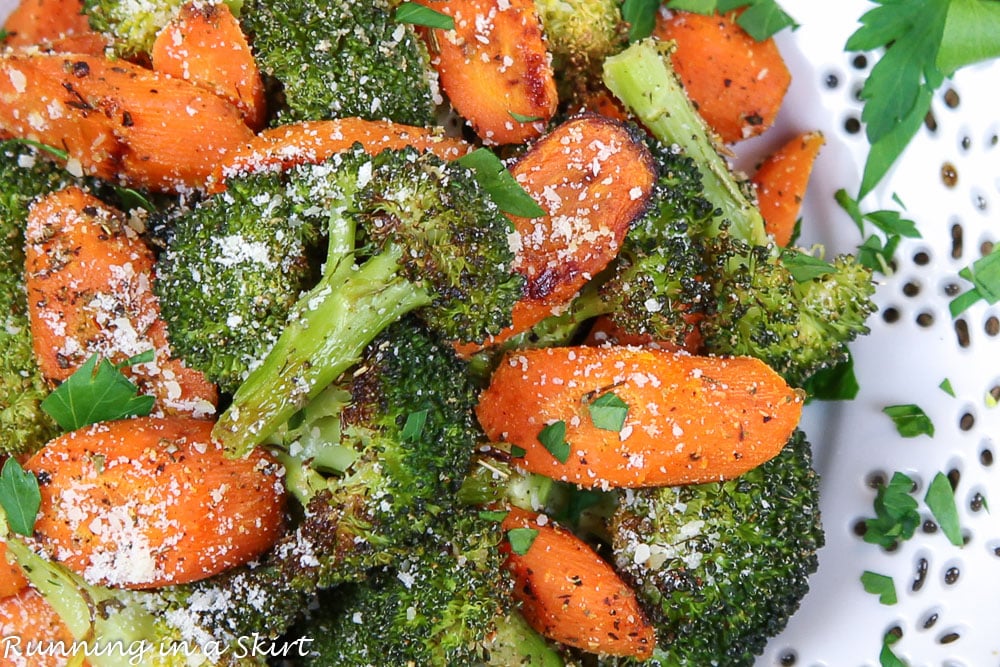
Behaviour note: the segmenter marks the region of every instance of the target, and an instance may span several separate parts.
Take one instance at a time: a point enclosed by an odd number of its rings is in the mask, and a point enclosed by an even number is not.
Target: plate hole
[[[911,298],[919,295],[920,291],[920,285],[913,281],[905,283],[902,289],[904,295]]]
[[[943,645],[951,644],[960,639],[961,634],[956,631],[949,631],[942,635],[938,638],[938,642]]]
[[[855,69],[862,70],[868,67],[868,60],[866,54],[856,54],[852,60],[852,65]]]
[[[892,307],[886,307],[882,312],[882,317],[885,322],[889,324],[896,323],[900,318],[900,313],[896,308]]]
[[[961,576],[961,570],[956,566],[951,566],[946,569],[943,576],[943,582],[948,586],[957,584]]]
[[[993,465],[994,459],[994,455],[992,451],[989,447],[984,447],[980,453],[979,458],[981,464],[985,467],[989,467]]]
[[[840,82],[838,75],[834,72],[830,72],[825,76],[823,80],[826,87],[830,89],[835,89],[839,86]]]
[[[985,333],[989,336],[993,337],[1000,334],[1000,320],[995,316],[990,316],[986,321],[984,325]],[[1000,396],[993,396],[996,398],[1000,397]]]
[[[995,244],[991,241],[984,241],[980,246],[980,252],[983,257],[992,253]]]
[[[932,326],[934,322],[934,315],[930,312],[923,312],[918,314],[916,318],[916,322],[920,327],[927,328]]]
[[[957,319],[954,324],[954,328],[959,346],[963,348],[969,347],[970,343],[969,329],[967,322],[963,319]]]
[[[778,664],[782,667],[793,667],[797,664],[798,660],[797,654],[793,651],[788,651],[781,656]]]
[[[961,287],[958,283],[950,282],[944,285],[943,289],[944,295],[950,298],[958,295],[961,291]]]
[[[986,501],[985,497],[979,492],[976,492],[972,497],[969,504],[970,511],[977,513],[981,511],[985,507]]]
[[[933,611],[926,615],[922,623],[922,627],[925,629],[929,629],[933,627],[937,622],[939,618],[939,614],[937,611]]]
[[[930,255],[924,251],[920,251],[914,254],[913,259],[914,263],[920,266],[924,266],[930,263]]]
[[[951,235],[952,245],[951,256],[956,259],[961,257],[963,253],[963,230],[961,224],[956,223],[951,226]]]
[[[962,414],[959,420],[959,426],[962,431],[969,431],[974,427],[975,423],[975,417],[971,412],[967,412]]]
[[[926,581],[927,575],[929,568],[929,561],[923,557],[917,559],[914,577],[911,585],[911,589],[914,593],[920,591]]]
[[[861,121],[856,117],[852,116],[845,119],[844,124],[844,130],[849,134],[857,134],[861,129]]]
[[[945,103],[949,108],[954,109],[958,107],[960,103],[960,97],[957,91],[953,88],[949,88],[944,95],[944,99]]]

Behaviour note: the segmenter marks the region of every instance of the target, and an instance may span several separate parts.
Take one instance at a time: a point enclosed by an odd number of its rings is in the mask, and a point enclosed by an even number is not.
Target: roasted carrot
[[[736,13],[709,16],[687,12],[658,13],[654,34],[661,39],[672,41],[677,45],[672,54],[672,61],[688,95],[708,124],[719,136],[723,142],[732,143],[758,135],[773,124],[791,80],[791,75],[773,38],[758,43],[736,23]]]
[[[251,140],[253,134],[230,103],[190,83],[124,61],[89,55],[10,52],[0,55],[0,135],[30,139],[68,151],[68,169],[153,190],[179,191],[203,187],[214,166],[229,152]]]
[[[669,341],[657,341],[650,335],[642,335],[630,334],[622,329],[608,316],[601,316],[596,318],[584,342],[585,345],[614,345],[649,346],[670,351],[686,351],[693,354],[699,353],[703,347],[703,341],[700,329],[696,326],[701,314],[693,314],[684,318],[694,326],[685,338],[683,348]]]
[[[515,508],[510,511],[503,522],[503,530],[527,529],[534,532],[534,540],[524,553],[517,553],[508,547],[506,566],[515,578],[514,594],[528,623],[542,635],[564,644],[595,653],[614,656],[630,656],[642,660],[651,656],[656,643],[653,627],[647,620],[632,589],[618,576],[611,566],[575,535],[539,515]]]
[[[803,133],[793,138],[765,159],[752,178],[752,182],[756,185],[758,204],[765,221],[766,230],[773,236],[777,245],[788,246],[793,235],[814,163],[825,140],[821,132],[815,131]]]
[[[182,7],[178,16],[158,33],[150,53],[152,67],[156,71],[189,81],[227,100],[237,108],[249,127],[258,131],[265,123],[267,113],[263,80],[249,45],[238,20],[225,3],[189,2]]]
[[[43,478],[41,510],[34,529],[37,539],[56,559],[91,581],[130,588],[148,588],[199,580],[257,557],[274,543],[283,529],[284,488],[279,465],[259,448],[244,459],[229,459],[211,436],[212,423],[202,420],[179,418],[162,419],[146,417],[101,423],[59,436],[28,460],[25,469]]]
[[[245,146],[235,151],[219,165],[212,177],[210,190],[223,191],[225,180],[235,175],[274,169],[286,169],[298,164],[322,162],[332,155],[349,149],[356,143],[361,144],[366,152],[373,155],[385,149],[399,149],[410,146],[422,151],[432,151],[442,159],[453,160],[468,153],[473,147],[463,140],[447,136],[438,130],[383,121],[375,121],[352,117],[341,119],[295,122],[264,130]]]
[[[546,317],[564,308],[584,285],[616,257],[629,227],[646,209],[656,176],[652,159],[641,140],[617,120],[587,113],[563,123],[534,144],[510,169],[511,174],[548,214],[538,218],[510,216],[516,230],[515,269],[526,278],[525,298],[515,306],[513,316],[514,324],[486,344],[496,344],[530,328]],[[468,355],[481,346],[463,345],[457,347],[459,354]]]
[[[470,123],[475,132],[488,144],[505,144],[520,143],[541,135],[556,110],[558,94],[538,15],[533,0],[418,0],[421,4],[454,18],[454,30],[426,29],[424,33],[442,89],[457,112]]]
[[[0,664],[4,667],[62,667],[69,664],[89,665],[86,661],[75,663],[71,662],[74,637],[68,627],[64,624],[55,610],[38,591],[30,587],[25,587],[18,594],[0,599],[0,635],[3,639],[3,649],[0,653]]]
[[[96,353],[116,364],[153,349],[155,357],[151,363],[138,364],[128,371],[144,392],[155,396],[160,414],[214,415],[218,396],[216,388],[200,372],[171,357],[165,325],[160,317],[159,303],[152,289],[154,257],[150,248],[126,222],[125,216],[76,186],[46,196],[31,206],[26,227],[26,281],[33,348],[42,374],[54,383],[64,380]]]
[[[724,358],[695,356],[652,349],[624,347],[574,347],[514,352],[497,368],[475,411],[489,438],[508,441],[526,450],[522,463],[527,470],[588,487],[635,487],[689,484],[733,478],[777,455],[798,425],[803,400],[801,392],[791,388],[763,362],[749,357]]]
[[[4,45],[15,48],[34,46],[57,52],[101,55],[108,44],[105,37],[90,27],[88,18],[83,12],[82,0],[23,0],[8,17],[3,27],[6,34]]]
[[[28,585],[27,579],[25,578],[20,566],[13,562],[8,561],[7,549],[5,543],[0,540],[0,600],[10,596],[15,595]]]

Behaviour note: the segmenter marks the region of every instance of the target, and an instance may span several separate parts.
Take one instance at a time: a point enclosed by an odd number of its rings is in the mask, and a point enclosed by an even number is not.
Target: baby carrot
[[[26,586],[17,594],[0,599],[0,635],[4,640],[4,648],[0,655],[0,665],[7,667],[19,667],[24,664],[33,667],[62,667],[69,664],[89,665],[86,661],[75,663],[70,662],[74,638],[69,628],[64,624],[55,610],[37,590]]]
[[[633,487],[674,485],[723,480],[738,476],[777,455],[799,422],[803,396],[761,361],[747,357],[702,357],[645,348],[615,347],[578,347],[519,351],[508,356],[495,371],[488,388],[482,393],[475,413],[490,439],[507,441],[525,450],[523,465],[528,471],[589,487]]]
[[[151,363],[138,364],[127,371],[145,393],[155,396],[161,413],[203,416],[214,414],[218,389],[199,371],[186,367],[180,360],[172,359],[157,299],[152,290],[154,256],[151,250],[127,223],[124,215],[79,188],[70,187],[44,197],[31,206],[25,231],[26,283],[34,352],[43,376],[55,382],[64,380],[96,353],[116,364],[153,349],[155,357]]]
[[[477,134],[488,144],[505,144],[520,143],[539,136],[555,113],[558,99],[554,77],[540,22],[533,0],[418,0],[421,4],[454,18],[454,30],[429,29],[424,32],[441,87],[458,113],[469,122]]]
[[[688,95],[710,127],[717,133],[723,142],[732,143],[758,135],[773,125],[791,80],[791,75],[773,38],[758,43],[735,22],[735,13],[708,15],[688,12],[658,13],[654,35],[663,40],[676,43],[672,61]]]
[[[537,514],[514,508],[509,512],[502,525],[506,532],[519,529],[530,531],[532,539],[526,551],[518,553],[508,546],[506,565],[515,578],[514,594],[528,623],[542,635],[564,644],[595,653],[614,656],[629,656],[642,660],[650,657],[656,643],[653,628],[646,618],[633,591],[601,557],[579,538]]]
[[[108,43],[105,37],[90,27],[88,18],[83,11],[82,0],[23,0],[8,17],[3,27],[6,34],[4,45],[14,48],[37,46],[56,52],[101,55]]]
[[[19,565],[8,560],[6,544],[0,540],[0,600],[16,594],[28,585],[28,583]]]
[[[258,131],[265,124],[267,111],[264,84],[249,45],[238,20],[225,3],[189,2],[182,7],[178,16],[158,33],[150,53],[153,70],[189,81],[218,95],[236,107],[250,128]]]
[[[144,417],[97,424],[57,437],[29,459],[25,468],[41,479],[42,502],[34,534],[55,558],[91,582],[130,588],[147,588],[188,582],[206,578],[259,556],[277,540],[283,528],[284,488],[278,464],[259,448],[244,459],[230,459],[211,437],[212,422],[194,419]]]
[[[765,228],[779,246],[787,246],[791,241],[814,163],[825,140],[821,132],[804,132],[794,137],[765,159],[751,179],[757,188],[758,204],[765,221]]]

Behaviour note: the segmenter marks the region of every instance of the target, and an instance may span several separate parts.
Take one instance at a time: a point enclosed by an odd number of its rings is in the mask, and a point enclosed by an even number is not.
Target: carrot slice
[[[8,560],[7,549],[5,542],[0,541],[0,599],[15,595],[27,586],[28,582],[23,573],[19,565]],[[6,636],[1,633],[0,636]]]
[[[77,187],[70,187],[43,198],[31,206],[26,227],[26,283],[34,352],[43,376],[54,382],[65,380],[95,353],[116,363],[154,349],[154,362],[136,365],[128,371],[143,392],[155,396],[161,414],[213,415],[218,398],[216,387],[198,370],[187,368],[180,360],[172,359],[157,299],[152,290],[154,255],[127,223],[124,215]]]
[[[563,123],[534,144],[510,169],[511,174],[548,214],[538,218],[511,217],[516,233],[514,269],[526,278],[525,298],[515,306],[512,325],[485,344],[496,344],[529,329],[543,319],[564,308],[584,285],[616,257],[630,225],[646,210],[656,177],[652,159],[641,140],[619,121],[593,114],[585,114]],[[459,354],[467,355],[481,349],[482,345],[462,345],[455,347]]]
[[[710,127],[728,144],[761,134],[773,124],[791,80],[791,75],[773,38],[758,43],[736,23],[736,13],[708,16],[689,12],[675,11],[658,14],[653,34],[663,40],[673,41],[676,45],[672,58],[673,65],[681,79],[688,95]]]
[[[424,32],[441,87],[458,113],[469,122],[477,134],[488,144],[520,143],[541,135],[547,123],[555,114],[558,98],[554,77],[540,22],[533,0],[419,0],[420,4],[452,17],[454,21],[454,30],[429,29]]]
[[[210,190],[223,191],[225,179],[238,175],[270,170],[284,170],[298,164],[323,162],[332,155],[349,149],[356,143],[360,143],[366,152],[373,155],[387,149],[401,149],[409,146],[422,151],[431,151],[444,160],[456,159],[468,153],[473,147],[463,140],[446,136],[440,130],[413,126],[385,121],[375,121],[352,117],[341,119],[296,122],[264,130],[246,145],[235,151],[219,165],[212,177]]]
[[[256,131],[262,128],[266,120],[265,90],[263,81],[249,45],[238,20],[225,3],[187,2],[174,19],[158,33],[150,52],[152,67],[156,71],[189,81],[227,100],[238,109],[248,126]]]
[[[212,422],[181,418],[137,418],[93,425],[56,438],[31,458],[24,467],[46,481],[41,485],[42,501],[35,532],[42,545],[64,564],[90,581],[130,588],[146,588],[189,582],[208,577],[257,557],[275,542],[283,530],[284,489],[278,464],[259,448],[244,459],[230,459],[211,437]]]
[[[798,424],[802,407],[802,393],[789,387],[781,377],[760,361],[747,357],[702,357],[651,349],[624,347],[579,347],[521,351],[508,356],[495,372],[475,411],[489,438],[509,441],[525,450],[523,464],[526,470],[588,487],[639,487],[699,483],[733,478],[772,458],[781,450]],[[594,417],[594,401],[602,398],[627,409],[620,427]],[[560,429],[565,428],[564,440],[557,437]]]
[[[18,594],[0,599],[0,635],[3,639],[3,650],[0,654],[0,665],[12,667],[23,665],[35,667],[63,667],[71,662],[74,637],[69,628],[64,624],[55,610],[35,588],[25,587]],[[81,664],[85,667],[89,664],[84,660]]]
[[[515,508],[508,513],[502,524],[504,530],[527,529],[535,532],[531,546],[522,554],[514,553],[508,541],[506,565],[515,578],[514,596],[521,605],[521,612],[530,625],[542,635],[564,644],[595,653],[614,656],[630,656],[642,660],[650,657],[656,644],[654,631],[639,605],[634,592],[617,574],[612,567],[576,536],[539,515]]]
[[[757,188],[758,204],[765,221],[765,228],[779,246],[787,246],[791,241],[814,163],[825,140],[821,132],[814,131],[800,134],[783,145],[774,153],[767,157],[751,179]]]
[[[8,17],[4,25],[5,36],[4,45],[15,48],[37,46],[56,52],[101,55],[108,44],[105,37],[90,27],[88,18],[83,12],[82,0],[23,0]]]
[[[10,136],[26,138],[68,151],[70,170],[153,190],[180,191],[203,187],[213,168],[227,153],[249,141],[253,135],[233,105],[191,83],[151,71],[125,61],[80,54],[14,53],[0,54],[0,131]]]

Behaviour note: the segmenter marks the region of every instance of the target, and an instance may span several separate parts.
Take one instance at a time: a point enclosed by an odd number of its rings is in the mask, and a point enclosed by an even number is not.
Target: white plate
[[[979,667],[1000,664],[1000,576],[1000,520],[976,503],[979,496],[1000,503],[988,492],[999,484],[994,468],[1000,465],[992,435],[1000,432],[1000,410],[990,408],[986,396],[1000,384],[1000,311],[978,304],[954,323],[948,312],[951,285],[964,285],[956,273],[981,255],[981,243],[995,239],[994,227],[1000,225],[1000,127],[992,97],[1000,79],[1000,65],[991,65],[960,72],[934,99],[935,132],[923,128],[885,184],[863,203],[865,210],[896,207],[891,195],[898,194],[924,238],[901,244],[896,274],[883,279],[876,298],[882,311],[871,318],[872,334],[853,345],[861,391],[854,402],[808,406],[805,427],[816,448],[827,542],[809,593],[784,633],[772,640],[757,664],[761,667],[865,667],[878,665],[883,634],[897,626],[904,635],[893,651],[912,666]],[[820,128],[828,139],[816,166],[803,211],[805,242],[821,241],[831,251],[852,251],[862,238],[832,198],[838,188],[856,191],[867,147],[862,132],[846,129],[861,116],[857,93],[874,58],[861,67],[842,47],[869,3],[864,0],[781,0],[802,27],[779,35],[780,47],[793,72],[793,83],[776,128],[761,138],[736,147],[746,165],[797,131]],[[959,477],[956,495],[967,545],[954,548],[941,533],[919,532],[892,554],[863,541],[854,530],[860,521],[873,515],[874,479],[886,479],[896,470],[910,474],[923,488],[939,470]],[[901,439],[881,408],[900,403],[917,403],[931,416],[937,429],[934,438]],[[887,607],[862,589],[859,576],[867,570],[894,577],[900,603]],[[959,174],[956,187],[945,186],[940,171],[949,163]],[[952,382],[955,399],[937,387],[946,377]],[[0,0],[0,16],[6,15],[14,0]],[[958,106],[945,102],[946,91],[957,92]],[[913,584],[923,566],[926,570],[919,590]],[[962,245],[956,247],[954,230],[961,230]]]

